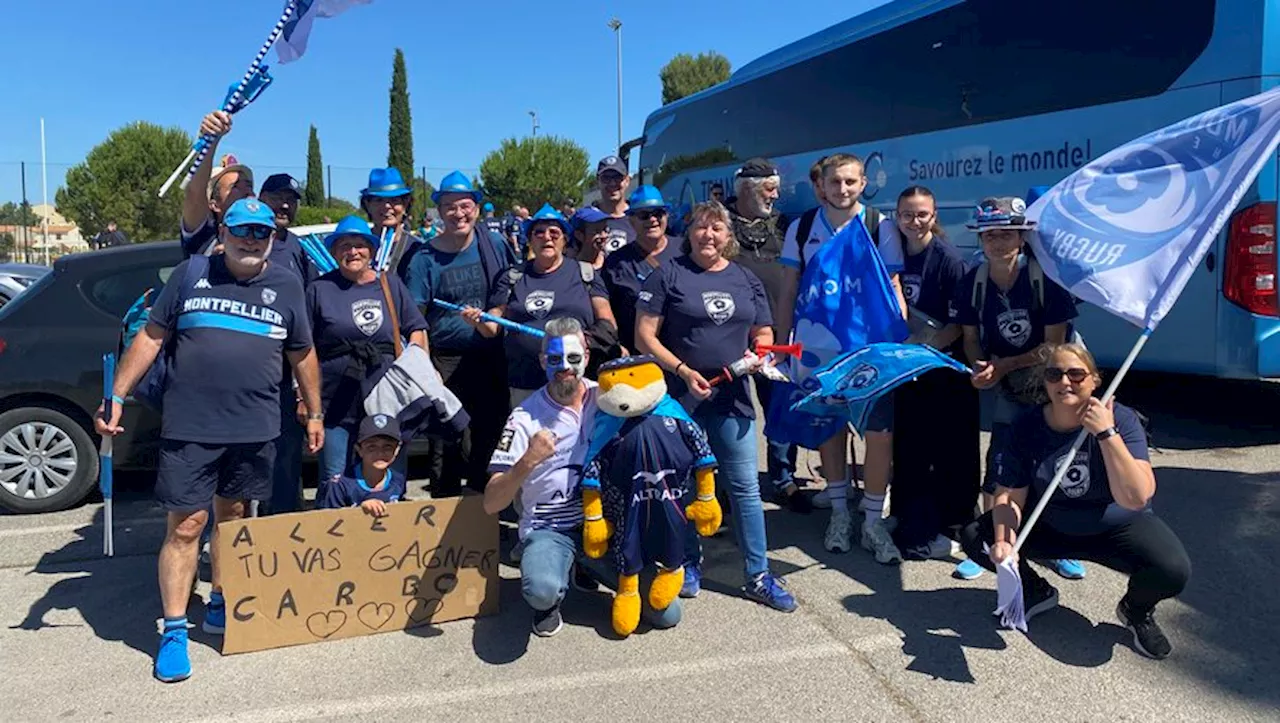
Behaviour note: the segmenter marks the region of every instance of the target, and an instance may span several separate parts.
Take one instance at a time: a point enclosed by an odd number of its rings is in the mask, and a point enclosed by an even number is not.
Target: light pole
[[[622,67],[621,32],[622,22],[615,17],[610,20],[607,26],[615,32],[617,61],[617,146],[620,153],[622,142]]]
[[[527,112],[531,116],[532,122],[532,134],[535,138],[539,127],[538,120],[538,116],[536,111],[532,110]]]

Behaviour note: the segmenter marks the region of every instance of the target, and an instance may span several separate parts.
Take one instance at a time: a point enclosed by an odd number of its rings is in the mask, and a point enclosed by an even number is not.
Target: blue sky
[[[394,48],[405,50],[412,108],[416,166],[426,166],[433,184],[452,167],[473,171],[502,139],[531,133],[530,109],[538,111],[539,132],[574,139],[597,160],[616,146],[616,77],[614,33],[605,25],[613,15],[622,19],[624,140],[640,135],[645,117],[661,104],[660,67],[677,53],[715,50],[727,56],[735,70],[762,54],[883,3],[876,0],[737,0],[733,2],[576,0],[464,3],[433,0],[375,0],[335,18],[316,21],[306,56],[296,62],[279,66],[273,49],[268,58],[276,81],[257,102],[235,117],[235,129],[219,148],[254,166],[259,178],[279,169],[304,177],[308,125],[316,124],[336,195],[352,198],[364,184],[369,167],[385,164],[389,84]],[[0,47],[0,64],[5,70],[5,111],[0,114],[0,202],[20,199],[19,161],[27,161],[27,194],[32,203],[40,203],[40,116],[46,124],[50,201],[65,172],[114,129],[139,119],[196,132],[200,116],[220,103],[228,85],[240,78],[283,6],[282,0],[225,0],[213,3],[165,0],[65,0],[55,6],[15,0],[0,3],[0,25],[10,29]]]

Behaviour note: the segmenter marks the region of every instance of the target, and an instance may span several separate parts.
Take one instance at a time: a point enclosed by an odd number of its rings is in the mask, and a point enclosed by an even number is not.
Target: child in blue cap
[[[360,460],[359,469],[352,474],[343,475],[331,481],[327,486],[324,498],[317,507],[324,509],[332,509],[358,506],[370,515],[383,516],[386,511],[385,505],[405,500],[407,482],[403,475],[390,468],[399,454],[401,443],[400,427],[395,417],[383,414],[366,416],[360,423],[355,450]]]

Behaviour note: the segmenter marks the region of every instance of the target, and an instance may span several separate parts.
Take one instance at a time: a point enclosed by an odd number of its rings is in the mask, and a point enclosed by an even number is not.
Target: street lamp
[[[528,113],[531,117],[532,121],[532,134],[535,138],[538,128],[539,128],[537,112],[533,110],[528,111]]]
[[[620,153],[622,144],[622,63],[621,34],[622,22],[615,17],[609,21],[608,27],[615,32],[617,61],[617,146]]]

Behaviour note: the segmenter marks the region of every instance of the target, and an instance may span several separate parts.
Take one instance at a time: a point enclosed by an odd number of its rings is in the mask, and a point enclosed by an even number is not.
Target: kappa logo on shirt
[[[194,285],[194,289],[211,289],[212,287],[209,281],[205,278],[200,278]]]
[[[529,293],[525,300],[525,306],[526,310],[533,318],[542,319],[546,317],[554,307],[555,299],[555,291],[537,290]]]
[[[358,329],[367,336],[371,336],[381,328],[384,316],[381,301],[377,300],[363,299],[352,302],[351,308],[352,318]]]
[[[736,304],[732,296],[728,292],[706,291],[701,294],[705,309],[713,322],[718,325],[722,325],[734,316],[736,309]]]
[[[997,326],[1002,337],[1012,346],[1020,348],[1026,345],[1030,339],[1032,329],[1028,311],[1024,309],[1012,309],[1000,313],[997,318]]]

